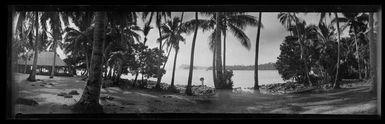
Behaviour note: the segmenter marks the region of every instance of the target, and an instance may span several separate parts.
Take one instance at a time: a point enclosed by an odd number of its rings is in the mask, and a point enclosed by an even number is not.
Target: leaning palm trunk
[[[195,47],[196,39],[198,28],[198,24],[197,22],[195,29],[193,38],[191,51],[190,62],[189,72],[188,83],[186,89],[186,94],[188,95],[192,95],[191,85],[192,83],[193,71],[194,57]],[[198,21],[198,12],[196,12],[195,15],[196,20]]]
[[[218,89],[222,89],[224,85],[224,76],[222,72],[223,72],[222,64],[221,43],[221,28],[220,23],[216,23],[215,35],[216,45],[216,77],[215,77],[218,82],[219,86],[220,87],[215,87]],[[217,12],[216,15],[216,22],[220,22],[220,12]]]
[[[175,53],[174,62],[172,75],[171,86],[171,87],[175,87],[174,84],[175,71],[177,58],[178,52],[180,50],[176,49],[175,48]]]
[[[56,51],[56,46],[57,48],[56,44],[56,40],[54,38],[54,45],[53,43],[54,47],[53,45],[54,49],[53,47],[54,51],[53,49],[54,53],[53,58],[53,63],[51,71],[51,74],[49,78],[53,78],[54,76],[55,71],[56,57],[57,52]]]
[[[91,61],[92,59],[90,74],[82,95],[79,101],[74,105],[73,110],[77,112],[84,113],[103,113],[103,109],[99,102],[100,91],[102,79],[102,63],[103,56],[102,54],[103,48],[102,44],[105,39],[105,30],[106,12],[96,12],[95,23],[94,40]]]
[[[254,75],[254,88],[255,90],[259,90],[258,73],[258,61],[259,45],[260,36],[261,22],[261,12],[259,12],[259,20],[258,20],[259,22],[257,34],[256,43],[255,59]]]
[[[163,69],[165,69],[165,67],[167,63],[171,50],[172,47],[170,47],[168,51],[168,52],[165,63],[164,64],[162,68]]]
[[[32,67],[32,71],[27,80],[32,81],[36,81],[36,73],[37,65],[38,53],[38,49],[40,44],[39,42],[38,31],[39,27],[38,18],[38,12],[35,12],[35,22],[36,38],[34,46],[35,46],[34,49],[34,58]]]
[[[360,65],[361,61],[360,63],[359,51],[359,47],[357,41],[358,43],[357,39],[357,35],[356,37],[357,33],[356,35],[355,33],[354,38],[356,49],[356,55],[357,61],[358,75],[360,80],[362,80],[361,69]]]
[[[339,22],[337,13],[335,11],[335,15],[337,19],[337,29],[338,37],[337,41],[338,45],[337,51],[338,49],[337,53],[338,54],[337,57],[336,74],[335,77],[334,86],[332,86],[336,89],[341,88],[339,87],[338,76],[339,72],[340,58],[340,33]]]

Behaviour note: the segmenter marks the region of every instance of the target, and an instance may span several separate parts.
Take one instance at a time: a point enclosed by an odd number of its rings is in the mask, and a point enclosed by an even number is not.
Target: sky
[[[281,24],[277,18],[278,12],[262,12],[262,23],[264,27],[261,30],[260,36],[259,51],[259,58],[258,63],[261,64],[272,62],[276,62],[280,52],[279,48],[281,43],[283,42],[284,37],[289,35],[289,32],[285,30],[284,26]],[[226,40],[226,65],[254,65],[255,57],[256,38],[257,32],[257,27],[247,27],[244,31],[249,38],[251,43],[251,48],[248,50],[242,46],[240,42],[228,31]],[[202,30],[198,30],[195,49],[194,62],[194,66],[212,66],[212,52],[209,48],[209,41],[208,37],[213,32],[211,31],[202,32]],[[190,55],[192,45],[193,33],[186,35],[188,34],[182,35],[186,39],[185,43],[181,42],[179,43],[180,49],[178,54],[177,63],[177,67],[183,64],[190,64]],[[146,44],[152,48],[160,46],[156,41],[159,36],[158,30],[155,25],[155,21],[153,21],[151,25],[154,27],[147,36],[148,40]],[[307,24],[318,24],[320,13],[313,13],[301,14],[301,13],[297,15],[306,21]],[[195,12],[185,12],[184,15],[183,22],[190,20],[195,19]],[[175,52],[172,50],[166,65],[166,69],[172,68],[174,57]],[[58,49],[58,54],[63,60],[67,56],[63,54],[62,50]],[[172,12],[172,18],[176,16],[180,17],[182,12]],[[142,19],[138,18],[138,26],[143,27],[144,25]],[[258,12],[251,12],[245,14],[254,15],[258,20]],[[208,18],[208,17],[199,14],[198,18],[201,19]],[[141,40],[143,40],[144,36],[142,32],[137,32],[142,36]]]

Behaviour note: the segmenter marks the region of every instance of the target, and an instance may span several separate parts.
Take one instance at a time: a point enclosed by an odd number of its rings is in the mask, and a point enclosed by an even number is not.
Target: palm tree
[[[293,22],[296,22],[293,20],[296,20],[296,17],[292,15],[292,13],[287,12],[283,12],[278,14],[278,18],[281,24],[283,24],[285,28],[289,31],[291,36],[293,36],[294,31],[289,29],[293,28]]]
[[[108,33],[109,38],[107,38],[112,40],[108,40],[109,43],[105,42],[104,45],[105,51],[104,49],[103,55],[107,58],[105,60],[104,62],[105,67],[104,69],[106,73],[107,69],[107,60],[111,57],[106,57],[108,55],[116,58],[117,59],[113,59],[117,65],[117,72],[116,79],[120,79],[123,69],[124,60],[126,60],[125,56],[128,55],[135,40],[138,41],[140,40],[140,35],[134,31],[136,31],[142,30],[136,25],[136,13],[134,12],[111,12],[107,14],[108,19],[110,23],[109,24],[110,29]],[[115,45],[115,47],[111,47],[111,45]],[[111,55],[109,55],[109,53],[114,53]]]
[[[258,20],[256,20],[253,16],[238,12],[225,12],[224,14],[223,12],[223,17],[221,19],[221,25],[223,25],[222,31],[223,37],[223,70],[226,71],[226,42],[227,30],[230,30],[234,36],[238,39],[245,48],[249,50],[250,48],[251,47],[249,38],[245,34],[243,31],[244,30],[246,26],[257,26],[258,24]]]
[[[256,42],[256,46],[255,57],[255,63],[254,67],[255,65],[254,76],[254,88],[255,90],[259,90],[258,79],[258,60],[259,46],[260,34],[261,24],[262,12],[259,12],[259,17],[258,22],[259,20],[258,27]]]
[[[88,80],[85,88],[83,92],[82,96],[79,101],[74,105],[73,110],[82,113],[102,113],[103,109],[99,102],[100,91],[102,78],[102,64],[103,54],[102,56],[103,43],[105,39],[105,27],[107,15],[106,12],[95,12],[95,27],[93,47],[91,60],[91,65],[90,76]]]
[[[321,15],[318,28],[319,27],[320,28],[322,36],[323,38],[321,39],[325,41],[323,42],[327,42],[331,37],[334,33],[330,31],[329,30],[326,25],[326,15],[327,13],[329,17],[333,14],[330,12],[322,12]],[[337,36],[338,34],[337,43],[338,47],[337,48],[337,62],[336,67],[335,80],[333,86],[335,89],[339,88],[338,80],[339,69],[341,57],[340,56],[341,52],[340,47],[340,33],[341,29],[338,20],[337,21]],[[338,16],[336,12],[334,12],[335,18],[338,18]]]
[[[359,47],[358,43],[357,36],[359,33],[365,32],[366,28],[366,24],[363,22],[368,21],[369,21],[368,16],[367,14],[361,13],[363,14],[357,13],[348,13],[344,12],[346,13],[342,13],[344,17],[336,18],[335,17],[332,21],[332,23],[336,23],[338,19],[339,22],[345,23],[345,24],[342,29],[345,29],[346,25],[350,27],[349,33],[354,36],[355,45],[356,49],[356,53],[358,72],[360,81],[362,79],[361,70],[359,51]]]
[[[66,34],[64,38],[64,43],[63,45],[65,49],[64,48],[64,53],[67,54],[71,53],[72,54],[76,56],[84,56],[85,60],[86,70],[88,72],[90,65],[90,60],[92,52],[92,39],[94,28],[94,26],[92,26],[92,21],[94,17],[94,13],[89,11],[86,12],[70,12],[63,14],[68,19],[67,20],[71,18],[74,25],[79,28],[77,29],[69,27],[68,28],[67,26],[65,30]]]
[[[302,33],[300,32],[304,30],[302,29],[301,31],[301,25],[303,26],[305,25],[304,22],[300,23],[299,20],[299,19],[296,15],[296,13],[291,13],[288,12],[284,13],[280,13],[278,14],[278,18],[281,24],[283,24],[288,30],[292,32],[292,34],[290,34],[298,37],[298,41],[300,45],[301,54],[300,57],[303,62],[304,60],[304,67],[305,75],[307,79],[309,85],[311,86],[312,84],[310,80],[308,68],[308,66],[306,62],[303,57],[304,55],[304,47],[303,43],[305,35],[304,36],[304,32]],[[293,29],[292,24],[293,22],[295,25],[295,29]]]
[[[224,36],[224,58],[223,62],[224,66],[226,65],[225,60],[226,44],[226,40],[227,30],[231,31],[231,32],[241,43],[245,48],[250,49],[250,41],[246,34],[243,31],[245,27],[249,25],[254,26],[258,25],[258,21],[252,16],[241,13],[227,12],[202,12],[206,15],[211,17],[207,20],[198,20],[193,23],[199,23],[199,27],[203,29],[203,31],[214,30],[209,37],[209,41],[210,48],[213,52],[213,75],[214,83],[216,88],[222,88],[221,80],[224,78],[222,74],[226,68],[221,66],[223,64],[218,65],[220,61],[222,64],[222,59],[221,55],[222,51],[218,46],[219,42],[221,42],[220,35],[223,34]]]
[[[198,30],[198,27],[199,23],[197,23],[196,22],[195,27],[194,34],[192,42],[191,54],[190,59],[190,63],[189,72],[188,83],[186,89],[186,94],[188,95],[192,95],[191,85],[192,85],[193,68],[194,60],[194,56],[195,48],[196,38]],[[195,20],[198,22],[198,12],[195,12]]]
[[[152,12],[151,11],[150,20],[148,23],[150,24],[152,19],[152,15],[155,13],[156,21],[156,25],[158,29],[159,35],[160,38],[162,35],[161,28],[160,28],[162,20],[163,18],[165,23],[166,21],[166,19],[171,17],[171,12]],[[158,63],[159,70],[158,71],[157,82],[155,88],[156,89],[160,89],[160,83],[163,75],[162,75],[161,71],[160,67],[161,69],[161,63]],[[162,47],[162,41],[158,40],[159,44],[159,48],[160,52],[157,54],[159,54],[160,57],[162,53],[161,52],[163,50]],[[144,12],[143,14],[142,12],[142,19],[147,18],[148,14],[149,14],[148,12]],[[161,59],[159,56],[158,61],[161,62],[160,59]]]
[[[179,19],[179,17],[174,17],[174,19],[166,22],[166,23],[161,26],[162,33],[162,37],[158,40],[166,40],[165,43],[166,43],[168,47],[173,47],[175,51],[174,63],[173,68],[171,84],[170,89],[175,89],[174,83],[175,69],[176,65],[177,57],[179,50],[179,42],[182,41],[183,41],[184,43],[185,39],[181,34],[186,32],[182,25],[181,26],[182,20]]]
[[[13,29],[13,35],[12,40],[13,42],[12,47],[13,47],[15,51],[14,54],[25,61],[24,72],[25,73],[26,73],[27,67],[27,61],[31,59],[32,56],[33,58],[32,54],[29,53],[30,50],[33,50],[34,46],[32,33],[33,29],[33,24],[31,24],[31,13],[25,12],[16,12],[15,15],[14,20],[16,20],[12,27]],[[21,52],[21,56],[20,54]]]
[[[35,36],[34,51],[34,58],[33,62],[32,71],[28,78],[26,79],[29,81],[36,81],[36,71],[37,67],[38,51],[39,46],[40,48],[39,44],[40,45],[38,33],[39,27],[39,21],[38,23],[39,18],[38,15],[39,15],[37,11],[35,13],[35,21],[34,19],[35,25],[35,31],[36,35]]]
[[[50,78],[53,78],[54,76],[55,71],[55,67],[57,51],[57,46],[62,46],[61,40],[62,38],[62,29],[61,24],[62,26],[62,21],[61,22],[60,18],[65,16],[60,16],[60,13],[58,12],[43,12],[41,17],[40,22],[42,25],[43,32],[46,33],[46,32],[50,34],[53,38],[53,40],[51,44],[51,49],[54,53],[52,67],[51,71]],[[49,24],[51,28],[51,31],[47,31],[47,25],[46,23],[49,19]],[[63,18],[62,20],[66,20],[68,19]],[[66,26],[68,26],[68,24],[69,23],[64,23],[67,24]]]
[[[338,56],[337,54],[337,59],[336,72],[335,79],[333,87],[335,89],[339,89],[340,87],[339,88],[338,75],[339,71],[340,59],[340,28],[338,19],[338,15],[336,11],[335,14],[334,12],[336,19],[337,17],[337,29],[338,37],[337,41],[338,45],[337,52]]]
[[[215,77],[217,84],[218,87],[215,88],[223,88],[219,85],[223,83],[223,74],[222,65],[221,42],[221,33],[222,27],[219,22],[220,22],[220,17],[222,13],[221,12],[217,12],[215,13],[216,19],[216,27],[214,31],[215,33],[215,38],[216,60],[215,65],[216,63],[216,76],[218,77]]]

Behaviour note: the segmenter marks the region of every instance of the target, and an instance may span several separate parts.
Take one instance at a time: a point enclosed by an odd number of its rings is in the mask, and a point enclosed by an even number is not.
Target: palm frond
[[[231,31],[233,35],[239,40],[242,45],[243,46],[249,50],[250,50],[251,46],[250,39],[248,37],[242,30],[235,26],[231,24],[227,25],[229,26],[230,33]]]
[[[232,15],[234,16],[229,16],[227,20],[228,22],[233,24],[238,27],[242,29],[244,29],[244,27],[249,26],[258,26],[258,21],[260,21],[253,16],[249,15]]]

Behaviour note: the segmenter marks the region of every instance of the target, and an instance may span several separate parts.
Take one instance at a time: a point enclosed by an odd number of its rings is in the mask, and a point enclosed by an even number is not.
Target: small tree
[[[283,80],[287,80],[292,79],[301,83],[305,81],[305,77],[303,68],[303,61],[301,61],[300,56],[300,45],[297,41],[297,37],[289,36],[287,36],[283,42],[280,47],[281,52],[277,59],[278,59],[276,63],[276,67]]]

